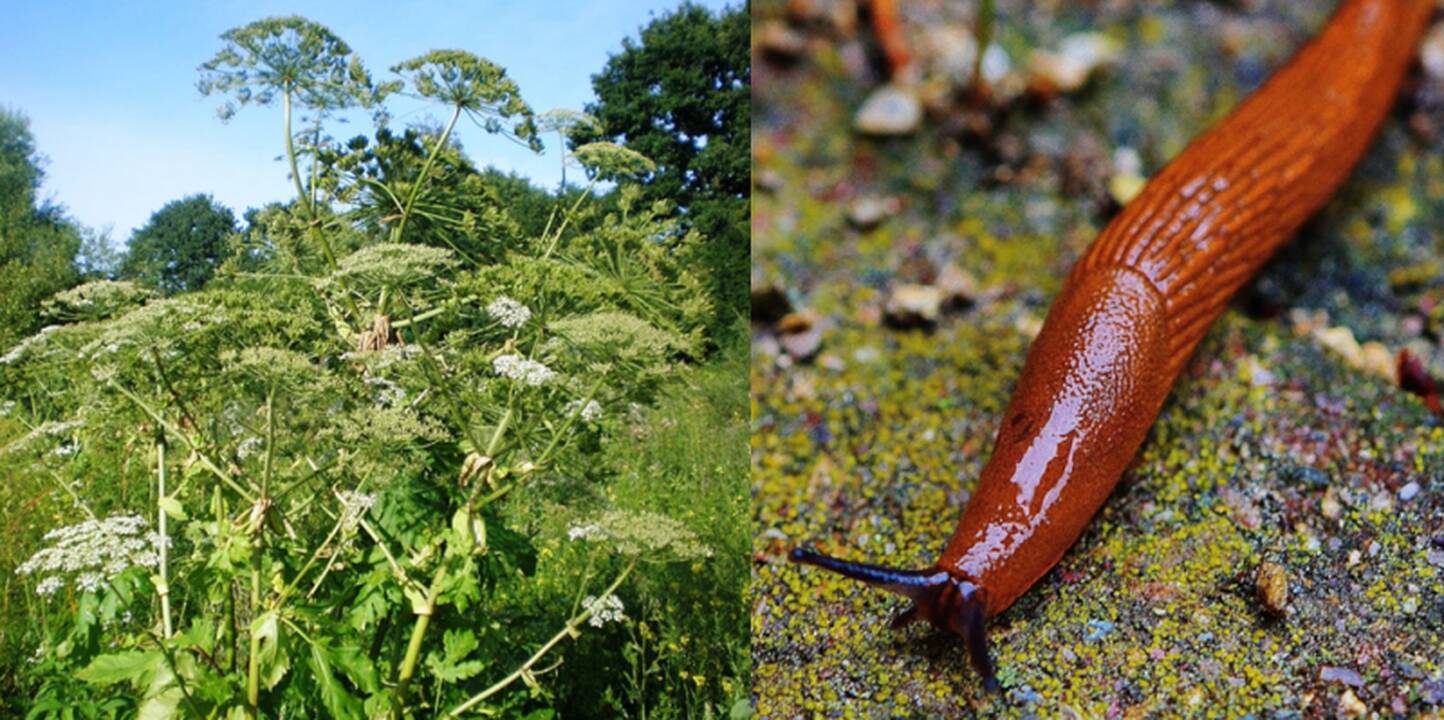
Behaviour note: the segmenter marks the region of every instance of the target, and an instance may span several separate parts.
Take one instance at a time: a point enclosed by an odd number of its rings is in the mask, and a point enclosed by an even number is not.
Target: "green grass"
[[[747,368],[749,356],[745,340],[733,343],[707,365],[686,369],[664,389],[658,402],[635,424],[631,437],[612,439],[602,453],[614,478],[607,491],[617,508],[658,512],[684,522],[714,553],[710,559],[688,565],[677,563],[640,568],[636,594],[630,595],[628,613],[635,621],[612,637],[579,644],[566,663],[581,668],[604,662],[613,670],[593,683],[581,678],[565,692],[568,717],[704,718],[709,717],[746,717],[750,690],[749,584],[750,537]],[[614,648],[618,640],[626,644],[620,663]]]

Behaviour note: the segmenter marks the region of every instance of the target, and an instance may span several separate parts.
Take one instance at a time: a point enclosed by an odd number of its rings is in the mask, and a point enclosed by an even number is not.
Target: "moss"
[[[850,73],[835,38],[816,44],[818,57],[787,71],[758,65],[754,154],[758,171],[776,173],[781,186],[754,198],[754,264],[823,322],[823,347],[815,363],[782,362],[758,343],[751,376],[754,527],[753,689],[759,717],[1159,716],[1184,713],[1206,717],[1332,715],[1343,686],[1319,680],[1321,666],[1354,668],[1366,683],[1353,691],[1374,711],[1408,714],[1431,710],[1426,684],[1444,677],[1444,569],[1429,563],[1430,544],[1444,510],[1444,431],[1417,401],[1294,333],[1286,314],[1253,317],[1243,311],[1258,304],[1322,311],[1361,340],[1413,348],[1440,374],[1444,353],[1400,320],[1411,312],[1426,318],[1441,296],[1440,281],[1418,271],[1444,254],[1428,224],[1444,214],[1444,160],[1424,152],[1394,119],[1341,194],[1251,286],[1211,332],[1180,379],[1133,467],[1073,550],[990,629],[1005,696],[986,696],[956,641],[921,625],[891,632],[885,623],[902,601],[842,579],[785,563],[786,550],[805,541],[850,558],[904,567],[926,566],[943,546],[984,462],[1031,337],[1019,330],[1041,318],[1071,264],[1108,218],[1106,201],[1063,192],[1059,158],[1031,180],[989,181],[998,158],[932,124],[914,138],[883,141],[857,139],[847,126],[871,81]],[[1202,24],[1189,8],[1089,11],[1056,3],[1022,14],[1018,2],[999,3],[1010,37],[1024,42],[1090,27],[1129,39],[1129,58],[1078,96],[1000,117],[996,132],[1025,138],[1037,154],[1086,142],[1139,148],[1149,173],[1253,87],[1287,50],[1224,56],[1221,23]],[[977,307],[947,315],[933,334],[884,329],[880,307],[906,260],[920,256],[960,265],[986,290]],[[1291,43],[1323,21],[1328,5],[1263,2],[1258,12],[1232,18],[1271,43]],[[1256,568],[1266,559],[1287,568],[1291,602],[1284,618],[1268,617],[1253,593]],[[866,234],[846,224],[848,202],[866,194],[897,196],[900,211]],[[949,6],[919,2],[932,20],[948,20]],[[758,4],[758,18],[781,16],[782,2]],[[1406,502],[1397,491],[1412,481],[1422,489]]]

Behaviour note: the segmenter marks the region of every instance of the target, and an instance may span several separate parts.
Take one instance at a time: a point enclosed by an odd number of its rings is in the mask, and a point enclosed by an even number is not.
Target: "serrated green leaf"
[[[322,702],[332,717],[343,719],[363,717],[361,703],[334,677],[330,655],[326,648],[317,643],[310,643],[309,662],[313,671],[313,678],[320,692]]]
[[[97,656],[91,663],[77,673],[76,677],[91,684],[106,685],[122,682],[130,682],[138,689],[148,684],[156,669],[164,663],[164,655],[158,651],[129,651]]]
[[[333,647],[330,656],[334,665],[345,673],[348,678],[362,691],[368,694],[376,693],[380,687],[378,675],[372,659],[359,648],[352,646]]]
[[[178,686],[173,685],[164,691],[145,700],[138,711],[137,720],[167,720],[183,716],[179,711],[179,705],[183,697],[182,692]]]
[[[258,638],[260,644],[258,658],[261,682],[268,689],[274,688],[285,676],[290,666],[290,659],[284,649],[278,616],[274,610],[261,615],[252,623],[251,633]]]
[[[161,509],[168,516],[176,520],[185,520],[189,518],[178,500],[172,496],[164,496],[158,499],[158,504]]]
[[[465,660],[480,644],[470,631],[459,629],[446,631],[443,638],[443,652],[439,655],[434,653],[427,656],[427,664],[433,675],[445,682],[451,682],[468,679],[477,675],[485,668],[485,662],[476,660],[470,661]]]

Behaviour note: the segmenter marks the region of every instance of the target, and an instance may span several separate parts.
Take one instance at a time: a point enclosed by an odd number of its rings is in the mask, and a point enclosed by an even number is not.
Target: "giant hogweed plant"
[[[626,587],[640,567],[701,561],[711,554],[682,523],[654,513],[609,508],[604,495],[588,488],[603,435],[625,432],[629,406],[645,401],[678,358],[699,353],[705,308],[697,281],[678,264],[690,240],[624,189],[621,210],[595,235],[567,235],[581,202],[558,210],[546,233],[473,268],[454,250],[408,243],[407,220],[422,204],[432,167],[458,117],[465,114],[492,131],[535,144],[531,113],[500,67],[464,52],[434,52],[396,67],[418,95],[446,101],[452,117],[409,187],[353,178],[394,204],[395,215],[382,238],[358,230],[324,192],[319,165],[302,181],[290,118],[292,103],[323,114],[354,105],[374,107],[403,83],[376,85],[344,43],[320,25],[295,17],[263,20],[225,34],[226,48],[202,68],[204,91],[232,93],[234,104],[283,104],[286,152],[304,222],[296,233],[284,219],[269,225],[271,246],[315,247],[326,262],[319,275],[284,252],[257,256],[254,268],[201,292],[164,299],[124,283],[97,283],[63,294],[50,303],[53,325],[0,356],[0,412],[25,431],[0,446],[0,463],[45,481],[79,521],[55,528],[18,571],[35,625],[31,717],[104,716],[245,718],[469,716],[544,709],[547,674],[564,671],[557,650],[589,630],[627,619]],[[618,146],[594,146],[574,153],[584,168],[608,163],[646,169],[646,159]],[[517,623],[516,597],[555,604]],[[560,583],[528,587],[543,563]],[[539,508],[572,523],[536,523]],[[336,237],[359,249],[338,254]]]

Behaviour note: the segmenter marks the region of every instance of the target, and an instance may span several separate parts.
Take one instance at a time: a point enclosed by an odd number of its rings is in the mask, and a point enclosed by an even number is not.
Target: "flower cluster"
[[[529,308],[523,304],[509,297],[501,296],[491,302],[486,308],[487,313],[497,320],[503,327],[514,328],[522,326],[531,318],[532,314]]]
[[[251,436],[241,441],[238,445],[236,451],[237,457],[242,460],[246,460],[262,449],[265,443],[264,439],[258,436]]]
[[[4,446],[0,446],[0,456],[25,450],[39,450],[37,446],[58,440],[64,441],[72,435],[74,431],[82,426],[82,422],[78,420],[68,420],[66,421],[49,421],[33,429],[19,438]]]
[[[596,519],[596,525],[600,530],[600,537],[614,544],[617,550],[625,555],[636,557],[646,556],[655,560],[666,558],[685,561],[696,560],[712,556],[712,550],[702,543],[696,535],[682,523],[670,517],[653,512],[613,510],[604,513]]]
[[[602,627],[609,622],[620,622],[627,619],[624,613],[624,607],[620,598],[614,594],[609,594],[600,598],[588,595],[582,602],[583,607],[592,614],[587,623],[594,627]]]
[[[580,526],[571,528],[568,532],[569,540],[573,541],[582,540],[600,540],[606,537],[605,531],[595,524]]]
[[[359,524],[361,519],[375,503],[375,496],[351,491],[340,491],[336,494],[343,505],[341,525],[345,531],[349,532],[354,530]]]
[[[13,347],[0,358],[0,365],[13,365],[19,362],[30,351],[39,346],[43,346],[47,337],[52,333],[59,329],[58,325],[45,326],[39,333],[26,338]]]
[[[160,534],[146,531],[147,521],[139,515],[117,515],[101,520],[90,520],[56,529],[46,534],[44,539],[53,544],[38,551],[16,570],[18,575],[46,574],[36,587],[40,595],[51,595],[64,587],[63,574],[75,574],[74,584],[80,592],[92,592],[109,579],[133,566],[153,568],[159,564],[158,550],[162,541]]]
[[[368,386],[374,388],[376,406],[383,408],[388,408],[400,406],[406,401],[408,394],[403,387],[383,377],[377,376],[367,376],[364,381]]]
[[[493,368],[497,374],[523,383],[532,386],[540,386],[555,378],[556,373],[542,363],[528,359],[516,354],[508,354],[497,357],[493,362]]]
[[[570,415],[576,412],[580,407],[580,415],[582,419],[588,422],[595,422],[603,415],[603,407],[596,400],[587,400],[584,406],[582,400],[577,399],[571,401],[565,406],[564,411],[566,415]]]

